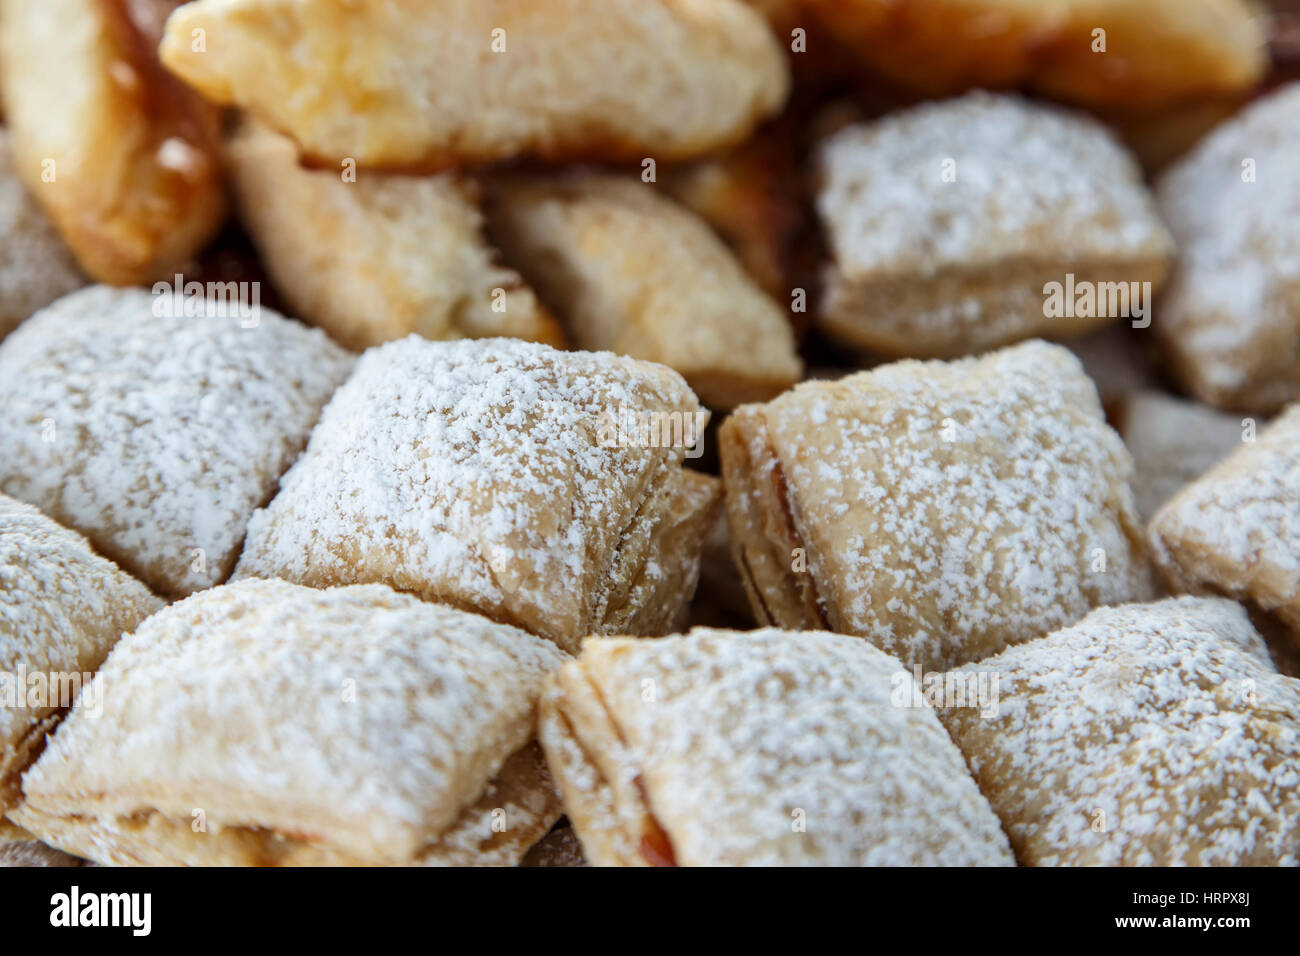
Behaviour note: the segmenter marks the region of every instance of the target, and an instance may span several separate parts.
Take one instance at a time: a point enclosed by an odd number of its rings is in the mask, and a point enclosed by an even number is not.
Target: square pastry
[[[347,374],[353,357],[323,335],[253,304],[178,295],[166,284],[162,292],[94,286],[66,296],[31,318],[0,345],[0,491],[36,506],[63,524],[84,533],[96,549],[164,595],[181,596],[223,581],[234,566],[249,516],[274,493],[276,480],[300,453],[324,403]]]
[[[983,675],[998,687],[998,707],[992,717],[967,708],[941,708],[939,713],[1004,825],[1020,862],[1033,865],[1227,866],[1300,864],[1300,681],[1277,674],[1244,609],[1225,599],[1184,598],[1096,610],[1075,626],[959,670],[956,675]]]
[[[123,639],[95,678],[104,687],[102,715],[75,708],[24,780],[24,802],[13,819],[50,845],[102,863],[168,865],[512,865],[556,823],[561,811],[536,740],[536,699],[545,676],[566,658],[552,643],[507,626],[372,585],[319,591],[279,581],[246,581],[210,589],[168,608]]]
[[[1223,407],[1266,414],[1300,398],[1300,162],[1300,83],[1292,83],[1262,99],[1217,129],[1161,177],[1156,189],[1161,213],[1178,242],[1179,254],[1155,327],[1167,356],[1185,387],[1201,400]]]
[[[5,811],[17,802],[20,774],[39,753],[47,737],[122,634],[164,605],[148,588],[93,551],[84,537],[59,525],[30,506],[0,494],[0,831]]]
[[[817,205],[833,254],[820,320],[825,332],[849,344],[892,356],[952,357],[1031,337],[1079,334],[1126,316],[1149,322],[1151,297],[1164,279],[1172,246],[1135,162],[1105,128],[1090,118],[1006,96],[974,93],[960,99],[923,105],[866,125],[850,126],[831,137],[821,152]]]
[[[1168,584],[1176,590],[1230,595],[1268,614],[1288,630],[1296,647],[1300,649],[1300,406],[1297,402],[1250,441],[1240,444],[1232,454],[1165,504],[1152,521],[1149,531],[1154,557]]]
[[[598,866],[820,865],[1013,865],[1006,837],[927,701],[916,698],[912,676],[894,659],[857,637],[767,629],[747,633],[698,628],[687,635],[655,640],[593,639],[549,681],[542,702],[541,738],[586,859]]]
[[[864,636],[909,664],[938,669],[980,658],[1078,620],[1093,607],[1148,597],[1152,592],[1142,533],[1129,486],[1134,464],[1118,435],[1105,423],[1095,390],[1075,357],[1064,348],[1032,341],[987,356],[950,362],[899,362],[834,381],[807,382],[767,404],[740,407],[721,427],[721,452],[734,557],[760,622],[788,628],[818,628]]]
[[[326,408],[304,455],[284,477],[278,495],[252,519],[237,575],[281,578],[318,587],[354,583],[381,583],[431,600],[471,609],[570,646],[591,633],[660,634],[674,627],[696,586],[702,542],[721,503],[718,480],[681,468],[690,447],[702,441],[707,415],[680,376],[662,366],[602,353],[566,352],[507,338],[435,343],[414,336],[368,351]]]

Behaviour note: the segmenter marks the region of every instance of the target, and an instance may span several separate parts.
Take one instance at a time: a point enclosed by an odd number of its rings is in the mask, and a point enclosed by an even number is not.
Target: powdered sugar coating
[[[104,714],[97,720],[75,710],[24,782],[29,807],[44,814],[96,816],[102,822],[153,809],[188,828],[193,808],[204,808],[210,828],[253,827],[314,836],[318,842],[369,861],[410,862],[477,800],[507,759],[531,740],[535,730],[534,702],[544,676],[565,659],[550,642],[467,613],[426,603],[376,585],[318,591],[278,581],[245,581],[204,591],[157,614],[119,644],[96,678],[106,686]]]
[[[697,628],[687,635],[651,641],[588,640],[580,659],[565,669],[583,675],[599,695],[614,734],[624,744],[622,773],[642,780],[647,810],[668,835],[678,865],[1009,865],[1012,861],[1004,834],[928,705],[904,708],[891,699],[900,686],[910,700],[911,678],[897,661],[858,638],[822,633],[794,633],[768,629],[747,633]],[[614,817],[574,818],[590,859],[595,829],[618,825]],[[552,684],[560,710],[573,724],[579,746],[590,747],[596,735],[575,716]],[[563,794],[586,793],[582,779],[562,779]],[[543,739],[549,749],[557,736],[544,717]],[[640,833],[626,834],[635,849]]]
[[[696,488],[683,475],[684,446],[618,445],[609,429],[619,411],[692,416],[700,407],[680,376],[664,367],[602,353],[565,352],[508,338],[434,343],[413,336],[366,352],[325,411],[303,458],[285,475],[276,498],[253,518],[238,575],[276,576],[316,586],[377,581],[435,600],[477,610],[569,644],[635,609],[658,581],[685,580],[685,593],[658,597],[677,604],[692,592],[698,570],[699,540],[669,541],[671,528],[713,508],[716,491]]]
[[[64,524],[87,535],[96,548],[164,594],[181,595],[223,581],[233,567],[249,516],[273,491],[275,481],[299,453],[325,401],[347,373],[352,357],[321,334],[262,309],[255,326],[247,328],[239,316],[214,315],[194,317],[154,315],[154,306],[163,300],[144,290],[93,286],[61,299],[32,318],[0,346],[0,491],[35,505]]]
[[[1277,675],[1243,608],[1225,599],[1180,599],[1096,610],[1077,625],[961,670],[997,672],[1001,680],[998,715],[984,720],[973,710],[950,709],[939,712],[1008,831],[1020,862],[1044,865],[1298,865],[1300,842],[1300,681]]]
[[[1164,174],[1156,188],[1161,213],[1179,243],[1179,260],[1154,325],[1185,386],[1203,400],[1219,406],[1269,413],[1300,397],[1300,198],[1300,83],[1291,83],[1263,99],[1207,136],[1192,152]]]

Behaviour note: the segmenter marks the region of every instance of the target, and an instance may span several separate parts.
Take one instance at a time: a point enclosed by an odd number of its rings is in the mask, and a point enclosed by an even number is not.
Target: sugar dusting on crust
[[[689,635],[649,641],[589,640],[579,663],[599,692],[633,763],[625,772],[643,777],[650,810],[670,837],[678,863],[690,865],[790,865],[1007,865],[1011,860],[1004,834],[929,706],[899,707],[890,699],[900,685],[910,701],[911,678],[897,661],[860,639],[824,633],[797,633],[767,629],[748,633],[695,628]]]
[[[161,592],[181,595],[222,581],[232,568],[250,514],[272,493],[277,478],[299,453],[323,404],[351,366],[351,356],[319,333],[262,309],[254,327],[244,328],[240,316],[155,316],[158,299],[145,290],[94,286],[65,297],[30,319],[0,346],[0,488],[86,534],[97,548]]]
[[[1045,865],[1295,865],[1300,862],[1300,682],[1276,673],[1243,608],[1223,599],[1181,598],[1151,604],[1099,609],[1074,626],[960,670],[998,673],[1001,681],[998,716],[984,719],[971,710],[949,709],[940,713],[1011,836],[1020,861]]]

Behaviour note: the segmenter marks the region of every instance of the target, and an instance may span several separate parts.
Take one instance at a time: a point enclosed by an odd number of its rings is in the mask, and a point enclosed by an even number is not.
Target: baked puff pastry
[[[851,51],[858,65],[929,97],[957,93],[973,87],[1027,87],[1051,97],[1094,107],[1170,105],[1186,99],[1248,91],[1267,71],[1266,18],[1252,0],[990,0],[802,0],[812,17]]]
[[[174,598],[223,581],[233,568],[249,516],[272,495],[277,478],[295,460],[330,393],[347,375],[353,357],[323,335],[256,305],[131,289],[92,286],[62,298],[27,321],[0,345],[0,491],[36,506],[63,524],[85,534],[97,550],[163,594]]]
[[[725,408],[773,397],[799,380],[803,369],[783,311],[752,281],[731,252],[702,219],[633,178],[594,174],[508,180],[495,188],[490,213],[494,234],[511,260],[566,320],[573,343],[584,349],[607,350],[665,364],[681,373],[706,405]]]
[[[1033,341],[980,358],[944,363],[899,362],[834,381],[806,383],[766,405],[743,406],[724,422],[719,434],[734,557],[759,623],[863,635],[910,666],[941,668],[977,659],[1076,621],[1093,607],[1144,598],[1152,593],[1142,533],[1129,484],[1135,466],[1119,437],[1104,421],[1095,389],[1074,357],[1063,348]]]
[[[1160,210],[1179,244],[1179,257],[1154,327],[1170,363],[1185,387],[1201,401],[1233,410],[1269,414],[1300,397],[1300,165],[1300,83],[1291,83],[1251,107],[1204,139],[1190,154],[1166,172],[1156,186]]]
[[[922,699],[913,706],[912,679],[898,661],[857,638],[823,633],[792,633],[769,629],[748,633],[698,628],[685,636],[659,640],[593,639],[549,681],[542,701],[541,738],[586,859],[598,866],[823,865],[1012,865],[1007,839],[928,704]]]
[[[558,326],[515,272],[497,265],[483,238],[476,183],[462,176],[415,177],[354,170],[311,170],[301,166],[294,143],[248,117],[226,144],[239,213],[280,293],[296,315],[322,327],[345,346],[358,350],[415,333],[430,339],[507,336],[559,345],[563,339]]]
[[[545,636],[570,649],[590,633],[662,634],[678,623],[698,579],[701,545],[720,504],[719,481],[681,468],[691,436],[699,443],[707,416],[683,380],[668,368],[602,353],[565,352],[508,338],[434,343],[414,336],[367,351],[326,408],[304,454],[281,482],[279,494],[251,520],[237,575],[282,578],[317,587],[355,583],[381,583],[431,600],[466,608]]]
[[[95,679],[110,689],[97,720],[76,707],[24,781],[24,802],[13,818],[47,843],[101,863],[161,865],[512,865],[556,822],[561,810],[536,741],[536,700],[545,676],[565,659],[553,644],[509,627],[373,585],[318,591],[279,581],[246,581],[209,590],[169,607],[123,639]]]
[[[5,811],[17,803],[20,774],[39,753],[46,737],[120,637],[163,604],[142,584],[93,551],[84,537],[55,523],[33,507],[0,494],[0,838]]]
[[[872,123],[845,128],[826,141],[820,155],[817,206],[832,253],[820,317],[823,330],[839,340],[889,356],[952,357],[1039,335],[1077,335],[1123,317],[1150,323],[1151,296],[1163,281],[1172,247],[1136,164],[1102,125],[1085,117],[1006,96],[974,93],[957,100],[926,104]]]
[[[1300,865],[1300,681],[1279,675],[1242,607],[1224,599],[1185,598],[1096,610],[1077,625],[944,676],[946,681],[979,675],[997,682],[999,705],[994,715],[956,706],[938,711],[1005,827],[1020,863],[1032,865],[1225,866]]]
[[[0,6],[0,75],[17,172],[49,214],[85,272],[99,281],[128,285],[169,277],[215,233],[225,215],[224,185],[219,155],[219,115],[211,106],[162,68],[154,51],[166,16],[177,6],[176,0],[5,0]]]
[[[1248,602],[1280,621],[1300,649],[1300,403],[1290,407],[1251,441],[1242,442],[1232,454],[1165,504],[1151,522],[1149,531],[1154,557],[1169,586],[1177,590],[1226,594]]]
[[[758,13],[736,0],[568,0],[554,5],[528,0],[392,0],[383,4],[335,0],[203,0],[181,7],[171,18],[159,53],[168,67],[214,101],[248,108],[296,140],[308,156],[332,166],[350,156],[360,165],[430,171],[527,155],[553,160],[627,161],[687,159],[743,140],[758,121],[780,109],[789,83],[783,51]]]

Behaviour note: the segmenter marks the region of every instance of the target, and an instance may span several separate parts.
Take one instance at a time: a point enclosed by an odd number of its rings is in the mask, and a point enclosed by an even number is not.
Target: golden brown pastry
[[[904,0],[804,0],[812,16],[853,53],[857,65],[928,96],[958,93],[971,88],[1027,87],[1050,97],[1097,107],[1116,105],[1160,105],[1212,94],[1245,91],[1262,77],[1267,67],[1266,18],[1260,5],[1247,0]]]
[[[772,397],[800,380],[802,368],[783,309],[754,284],[729,250],[701,219],[638,180],[610,175],[583,173],[506,181],[496,188],[490,211],[493,232],[510,259],[566,321],[572,342],[583,349],[611,351],[667,365],[681,373],[706,405],[724,408]]]
[[[239,213],[278,289],[296,315],[321,327],[347,347],[361,349],[413,333],[432,339],[509,336],[560,345],[560,329],[515,272],[495,264],[493,251],[483,241],[476,183],[464,176],[417,177],[342,169],[311,170],[301,166],[293,142],[247,117],[226,145]]]
[[[158,614],[121,641],[96,678],[113,689],[98,720],[76,708],[24,780],[24,802],[13,818],[47,843],[102,863],[168,865],[514,865],[560,816],[560,807],[535,740],[536,699],[544,677],[565,659],[552,644],[512,628],[373,585],[318,591],[278,581],[247,581],[204,591]]]
[[[976,660],[1074,622],[1094,607],[1151,596],[1151,582],[1131,490],[1132,458],[1102,416],[1096,392],[1073,356],[1063,348],[1033,341],[980,358],[946,363],[899,362],[834,381],[805,383],[770,403],[741,407],[724,423],[719,436],[734,554],[759,623],[791,628],[819,628],[863,636],[911,666],[938,668]]]
[[[333,167],[349,156],[362,166],[439,169],[527,154],[549,160],[668,161],[690,158],[744,139],[759,120],[781,108],[789,83],[781,48],[760,16],[738,0],[571,0],[543,5],[530,0],[395,0],[381,4],[334,0],[202,0],[181,7],[171,18],[159,53],[168,67],[215,102],[246,107],[295,139],[306,154]],[[203,49],[195,49],[195,30],[208,39]]]
[[[927,703],[912,706],[911,678],[898,661],[857,638],[823,633],[694,629],[689,635],[658,640],[593,639],[549,681],[542,703],[541,738],[586,859],[599,866],[829,865],[1012,865],[1007,839]]]
[[[1154,325],[1167,357],[1185,387],[1200,400],[1226,409],[1267,414],[1300,397],[1300,164],[1300,83],[1292,83],[1271,94],[1216,130],[1162,176],[1156,188],[1161,212],[1178,242],[1179,258]]]
[[[1300,864],[1300,681],[1278,675],[1242,607],[1226,600],[1185,598],[1096,610],[1077,625],[958,670],[955,675],[992,674],[998,680],[999,707],[993,716],[967,708],[941,708],[939,713],[1004,825],[1020,863],[1029,865],[1232,866]]]
[[[281,481],[279,494],[251,520],[237,575],[281,578],[315,586],[377,582],[433,600],[469,609],[553,639],[568,649],[590,633],[662,634],[676,626],[696,585],[701,544],[720,505],[718,481],[683,469],[688,431],[700,437],[707,417],[680,376],[661,366],[601,353],[565,352],[508,338],[434,343],[414,336],[367,351],[326,408],[304,455]]]
[[[84,861],[49,847],[31,838],[7,841],[0,838],[0,868],[11,867],[79,867],[84,865]]]
[[[84,271],[99,281],[130,285],[169,277],[214,234],[224,216],[225,200],[219,157],[218,112],[160,67],[154,50],[165,17],[176,5],[175,0],[5,0],[0,5],[0,75],[17,172],[48,213]]]
[[[95,554],[84,537],[55,523],[34,508],[0,494],[0,831],[5,811],[17,802],[20,774],[39,753],[51,731],[120,636],[163,605],[145,587],[109,561]]]
[[[1279,620],[1300,647],[1300,405],[1291,406],[1252,441],[1243,442],[1227,458],[1164,505],[1152,520],[1149,532],[1154,556],[1168,584],[1176,590],[1226,594],[1250,603]]]
[[[1034,336],[1073,336],[1121,319],[1150,324],[1152,298],[1164,279],[1172,247],[1136,164],[1106,129],[1090,118],[1010,97],[976,92],[957,100],[929,104],[835,133],[821,150],[817,206],[832,252],[820,318],[823,329],[838,340],[890,356],[949,357],[971,353]]]
[[[234,565],[249,516],[273,494],[276,480],[300,453],[323,405],[348,372],[353,358],[324,335],[255,305],[93,285],[61,299],[31,318],[0,344],[0,491],[38,507],[61,523],[84,533],[98,550],[166,596],[180,596],[223,581]]]

